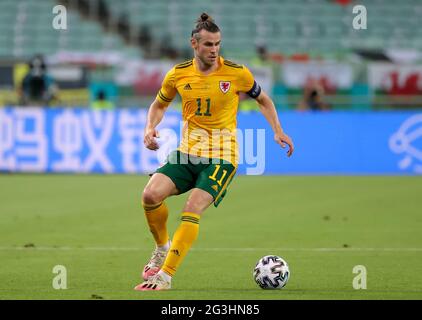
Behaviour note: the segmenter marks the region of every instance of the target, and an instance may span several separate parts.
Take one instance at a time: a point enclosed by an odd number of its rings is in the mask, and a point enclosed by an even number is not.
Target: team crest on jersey
[[[220,81],[220,88],[221,90],[224,94],[228,92],[230,88],[230,83],[231,85],[230,81]]]

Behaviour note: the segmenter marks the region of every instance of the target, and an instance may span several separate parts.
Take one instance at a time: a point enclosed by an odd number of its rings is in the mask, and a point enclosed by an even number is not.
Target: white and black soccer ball
[[[278,256],[274,255],[267,255],[260,259],[257,263],[253,271],[253,276],[256,283],[263,289],[280,289],[284,287],[287,283],[290,276],[290,272],[289,267],[286,261],[282,258]]]

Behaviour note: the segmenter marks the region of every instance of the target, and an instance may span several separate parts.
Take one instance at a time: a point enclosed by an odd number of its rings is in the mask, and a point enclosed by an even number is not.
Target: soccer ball
[[[274,255],[267,255],[260,259],[257,263],[253,271],[253,276],[256,283],[263,289],[280,289],[284,287],[287,283],[290,276],[290,272],[289,267],[286,261],[282,258],[278,256]]]

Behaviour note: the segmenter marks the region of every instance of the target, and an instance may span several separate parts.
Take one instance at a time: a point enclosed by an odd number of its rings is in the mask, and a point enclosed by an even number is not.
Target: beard
[[[200,60],[202,64],[208,67],[212,67],[213,66],[215,62],[218,57],[218,54],[215,59],[216,60],[210,60],[209,58],[203,57],[202,57],[198,55],[198,59]]]

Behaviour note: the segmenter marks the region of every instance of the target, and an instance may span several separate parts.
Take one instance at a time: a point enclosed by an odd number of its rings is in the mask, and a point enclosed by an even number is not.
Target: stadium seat
[[[137,31],[140,26],[146,25],[150,27],[153,38],[159,40],[170,36],[174,45],[181,50],[189,49],[189,35],[199,14],[204,11],[211,14],[223,31],[223,46],[229,52],[239,52],[243,55],[254,56],[255,43],[263,43],[273,50],[284,48],[289,51],[307,50],[329,54],[334,50],[348,48],[377,48],[403,46],[414,48],[421,48],[420,16],[422,12],[422,3],[418,0],[402,0],[398,6],[393,0],[383,1],[363,0],[358,3],[366,6],[369,18],[367,30],[356,31],[352,27],[353,15],[352,10],[354,3],[347,6],[341,6],[328,1],[294,0],[261,0],[258,5],[253,0],[216,0],[210,1],[186,0],[182,2],[178,0],[151,1],[147,0],[105,0],[115,23],[122,14],[127,14],[131,26]],[[82,18],[74,9],[68,10],[68,33],[51,29],[52,7],[58,3],[53,0],[1,0],[0,5],[0,28],[3,34],[0,38],[0,44],[5,44],[1,51],[2,55],[13,55],[31,44],[32,39],[41,39],[37,45],[38,49],[45,45],[48,50],[71,48],[70,44],[84,43],[83,48],[91,51],[123,47],[125,42],[116,34],[108,36],[98,22]],[[91,34],[93,41],[79,40],[86,34]],[[23,37],[28,32],[32,33],[30,39]],[[104,38],[101,42],[94,39]]]

